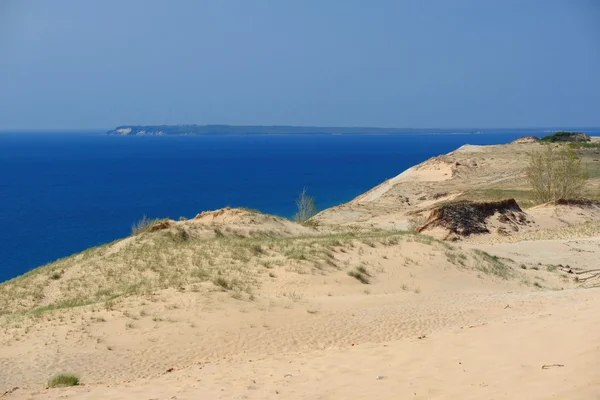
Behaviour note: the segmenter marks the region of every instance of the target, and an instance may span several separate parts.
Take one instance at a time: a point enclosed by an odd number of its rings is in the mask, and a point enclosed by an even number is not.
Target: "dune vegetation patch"
[[[350,251],[366,242],[370,247],[381,246],[392,246],[414,235],[402,231],[386,232],[348,232],[297,237],[237,237],[227,236],[208,238],[196,236],[193,230],[182,230],[179,226],[152,232],[146,231],[142,234],[85,251],[36,269],[22,276],[0,284],[0,314],[25,313],[40,315],[57,310],[99,303],[110,303],[116,299],[135,295],[148,296],[161,289],[174,288],[179,290],[224,291],[235,292],[238,297],[249,299],[255,296],[262,283],[271,279],[275,268],[302,274],[325,274],[345,269],[336,256]],[[55,279],[58,270],[60,277]]]
[[[543,137],[538,141],[541,143],[549,143],[572,142],[591,142],[591,137],[585,133],[579,132],[559,131],[549,135]]]
[[[155,219],[149,218],[144,215],[141,219],[133,223],[131,229],[131,235],[134,236],[150,230],[153,226],[161,221],[160,219]]]
[[[80,379],[77,375],[68,373],[63,373],[54,376],[49,380],[47,386],[50,388],[66,387],[77,386],[80,384]]]
[[[250,301],[261,297],[263,286],[278,281],[285,282],[291,274],[323,276],[334,274],[345,274],[364,284],[374,284],[375,273],[382,269],[367,259],[379,256],[383,261],[397,256],[405,266],[412,267],[422,262],[412,262],[408,254],[399,255],[400,249],[407,244],[428,250],[429,257],[439,254],[442,259],[459,268],[467,270],[479,269],[487,274],[506,279],[512,275],[511,268],[500,260],[486,254],[465,252],[455,245],[429,236],[407,231],[364,230],[352,229],[336,233],[325,232],[292,237],[264,234],[249,237],[226,234],[206,237],[206,224],[188,220],[158,231],[147,229],[140,234],[77,254],[36,269],[22,276],[0,284],[0,313],[48,318],[44,316],[64,309],[96,305],[111,311],[123,299],[133,296],[149,299],[155,297],[160,290],[174,289],[180,292],[194,292],[206,296],[222,292],[237,300]],[[231,227],[226,224],[214,225],[225,232]],[[214,218],[216,214],[204,213],[202,219]],[[251,214],[256,217],[267,218],[265,214]],[[218,217],[229,216],[224,212]]]
[[[352,270],[348,272],[348,275],[356,279],[363,284],[370,284],[370,279],[372,276],[363,265],[356,267]]]
[[[489,275],[493,275],[499,277],[503,279],[508,279],[516,274],[513,269],[502,261],[499,257],[490,254],[484,251],[476,249],[472,251],[479,257],[480,262],[477,263],[477,269]]]

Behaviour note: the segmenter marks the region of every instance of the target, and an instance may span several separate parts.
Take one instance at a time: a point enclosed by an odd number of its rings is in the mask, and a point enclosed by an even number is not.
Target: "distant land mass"
[[[390,134],[423,133],[478,133],[539,132],[543,131],[551,133],[554,129],[543,130],[539,128],[533,129],[487,129],[465,128],[443,129],[427,128],[386,128],[364,127],[330,127],[296,126],[226,125],[122,125],[108,131],[109,135],[165,136],[170,135],[226,135],[255,134]]]
[[[436,132],[434,133],[452,132],[452,130],[434,129],[385,128],[361,127],[323,127],[301,126],[271,126],[213,125],[124,125],[108,131],[107,134],[112,135],[154,135],[158,136],[165,135],[205,135],[244,134],[391,134]],[[468,130],[472,133],[476,133],[476,131]]]

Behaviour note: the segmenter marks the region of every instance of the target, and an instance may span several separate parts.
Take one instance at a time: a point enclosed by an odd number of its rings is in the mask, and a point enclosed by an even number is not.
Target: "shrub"
[[[144,215],[143,217],[132,225],[132,235],[137,235],[142,233],[149,229],[154,224],[160,220],[156,219],[151,219]]]
[[[313,216],[317,214],[317,209],[315,205],[314,198],[307,194],[307,190],[308,189],[304,188],[296,201],[297,208],[297,212],[294,217],[294,221],[300,223],[305,223]]]
[[[592,140],[587,134],[580,132],[576,132],[558,131],[553,134],[545,136],[538,141],[541,143],[570,142],[588,142]]]
[[[79,385],[80,381],[79,377],[73,374],[58,374],[51,378],[48,382],[48,388],[64,387],[75,386]]]
[[[53,280],[57,280],[61,278],[63,273],[63,271],[54,271],[50,276],[51,279]]]
[[[365,267],[361,265],[361,266],[356,267],[356,271],[362,274],[370,277],[371,276],[369,272],[367,271]]]
[[[216,286],[221,287],[222,289],[227,291],[232,289],[233,287],[232,283],[230,281],[223,277],[218,277],[213,280],[213,284]]]
[[[576,199],[581,198],[588,176],[580,160],[573,151],[567,148],[562,148],[557,150],[552,146],[547,146],[544,150],[530,154],[529,163],[526,169],[526,173],[527,179],[532,188],[535,200],[544,203],[561,199]]]
[[[369,284],[370,282],[369,276],[370,278],[370,276],[364,267],[357,267],[356,269],[348,272],[349,276],[353,277],[359,281],[364,284]]]

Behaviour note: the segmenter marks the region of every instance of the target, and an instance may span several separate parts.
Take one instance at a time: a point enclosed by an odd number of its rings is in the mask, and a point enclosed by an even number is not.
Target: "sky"
[[[112,0],[92,1],[70,0],[0,0],[0,130],[51,130],[106,129],[125,124],[196,124],[359,126],[408,128],[600,126],[600,0],[371,0],[205,0]]]

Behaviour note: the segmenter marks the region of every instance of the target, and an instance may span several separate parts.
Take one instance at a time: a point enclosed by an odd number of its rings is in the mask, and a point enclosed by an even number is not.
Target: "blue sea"
[[[322,135],[250,135],[228,136],[125,137],[91,133],[4,133],[0,134],[0,281],[17,276],[35,267],[100,244],[128,236],[133,222],[144,216],[162,218],[194,217],[198,212],[230,206],[242,206],[289,218],[294,214],[295,199],[304,186],[315,199],[317,206],[322,209],[346,202],[383,181],[428,158],[449,152],[464,144],[494,144],[505,143],[523,135],[537,133],[512,131],[475,134]]]

